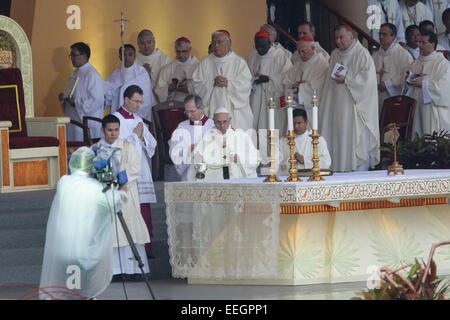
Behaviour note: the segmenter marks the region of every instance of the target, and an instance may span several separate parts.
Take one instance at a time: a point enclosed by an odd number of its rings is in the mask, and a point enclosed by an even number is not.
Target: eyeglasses
[[[216,125],[220,125],[218,126],[222,125],[226,125],[231,121],[227,120],[223,120],[225,121],[214,121],[215,126]]]
[[[193,114],[198,110],[188,110],[184,111],[185,116],[186,115]]]
[[[137,104],[143,104],[143,101],[139,100],[133,100],[131,99],[129,100]]]
[[[176,54],[184,54],[189,53],[189,50],[176,50]]]

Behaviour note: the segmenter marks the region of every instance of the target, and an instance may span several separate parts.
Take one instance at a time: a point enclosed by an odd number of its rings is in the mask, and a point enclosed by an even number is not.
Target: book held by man
[[[65,99],[69,99],[72,97],[77,85],[78,81],[79,81],[79,77],[72,76],[71,78],[70,76],[66,84],[65,88],[63,92],[63,98]]]

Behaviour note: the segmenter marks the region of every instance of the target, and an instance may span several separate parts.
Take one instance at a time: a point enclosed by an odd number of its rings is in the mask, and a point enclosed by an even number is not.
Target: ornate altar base
[[[387,266],[394,268],[414,262],[414,258],[426,260],[432,244],[450,239],[450,213],[448,202],[450,191],[450,170],[406,170],[405,175],[387,177],[385,171],[361,173],[337,174],[324,182],[314,183],[303,182],[297,183],[264,184],[259,179],[204,183],[184,183],[166,184],[166,201],[168,205],[169,244],[174,277],[187,277],[191,284],[228,284],[293,285],[366,281],[374,276],[373,268]],[[450,274],[450,247],[441,247],[434,256],[440,275]],[[181,237],[172,231],[178,219],[177,214],[172,210],[181,208],[185,217],[192,215],[191,222],[178,224],[188,226],[187,233],[192,232],[194,236],[190,238],[186,233]],[[189,214],[186,206],[193,210]],[[218,216],[223,219],[216,222]]]

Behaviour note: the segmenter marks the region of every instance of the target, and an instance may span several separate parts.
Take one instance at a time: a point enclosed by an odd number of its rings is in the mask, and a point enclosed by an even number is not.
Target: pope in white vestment
[[[151,121],[151,111],[153,104],[153,100],[152,87],[149,75],[145,68],[140,65],[135,63],[136,55],[135,49],[130,45],[125,45],[125,66],[124,71],[125,75],[123,84],[122,75],[122,68],[120,67],[113,71],[106,81],[108,90],[106,96],[106,105],[111,105],[111,115],[122,106],[124,101],[123,94],[126,89],[131,85],[138,85],[144,92],[143,103],[137,114],[141,117],[150,121]]]
[[[138,36],[138,43],[139,51],[136,57],[136,63],[142,66],[146,69],[150,76],[152,88],[156,87],[158,78],[162,67],[163,67],[171,62],[171,59],[158,48],[155,48],[155,39],[153,33],[149,30],[142,30]],[[162,102],[157,99],[156,95],[153,95],[153,104],[158,104],[156,103]]]
[[[90,51],[89,47],[83,43],[75,43],[71,49],[71,55],[72,63],[76,70],[72,73],[72,77],[78,77],[79,79],[72,98],[61,100],[64,115],[75,121],[82,123],[84,116],[103,118],[105,88],[104,81],[96,69],[89,63]],[[83,133],[82,129],[71,124],[67,124],[66,131],[67,141],[84,141]],[[91,122],[89,126],[90,128],[91,138],[99,138],[102,136],[100,123],[95,122]]]
[[[190,55],[191,49],[191,42],[186,38],[183,37],[176,40],[175,45],[176,55],[176,59],[163,67],[160,72],[154,91],[159,101],[163,102],[167,100],[183,101],[190,92],[193,92],[192,74],[199,64],[199,60],[194,56]]]
[[[224,107],[229,111],[232,118],[232,126],[237,129],[247,130],[253,127],[253,116],[249,101],[251,90],[251,81],[252,77],[247,64],[244,59],[231,50],[231,40],[228,35],[222,32],[214,32],[212,39],[212,46],[213,52],[209,56],[202,60],[193,74],[194,88],[195,93],[201,97],[205,105],[207,116],[211,117],[219,107]]]
[[[433,17],[432,13],[428,7],[419,0],[399,0],[400,9],[402,14],[402,18],[404,27],[406,28],[411,25],[415,25],[419,26],[420,22],[426,20],[433,21]]]
[[[216,180],[246,178],[257,178],[256,170],[260,163],[260,156],[259,152],[255,147],[250,136],[244,130],[230,128],[231,119],[226,108],[219,108],[214,116],[215,128],[211,129],[205,133],[200,141],[193,150],[194,163],[190,165],[187,177],[189,181],[202,180]],[[200,177],[198,173],[203,173],[205,177]]]
[[[280,108],[280,97],[284,96],[285,90],[282,82],[284,75],[292,66],[291,62],[288,56],[280,49],[270,45],[269,33],[260,30],[255,36],[255,45],[256,49],[248,54],[246,58],[250,71],[253,77],[253,88],[250,97],[250,103],[254,118],[253,128],[256,130],[269,128],[269,111],[268,104],[271,97],[277,106],[275,110],[275,129],[279,129],[282,133],[286,132],[287,124],[287,116],[286,111]]]
[[[325,80],[329,75],[328,73],[329,63],[327,58],[323,55],[317,53],[315,49],[316,47],[315,43],[311,38],[304,36],[297,43],[297,52],[300,52],[299,56],[300,60],[284,75],[283,83],[288,87],[297,89],[298,95],[298,101],[299,105],[303,105],[306,111],[308,119],[312,119],[312,97],[315,89],[316,90],[317,96],[320,97]]]
[[[383,25],[380,30],[381,48],[373,54],[373,58],[377,74],[379,113],[380,117],[384,100],[390,97],[400,95],[402,92],[402,88],[404,77],[409,66],[413,60],[412,56],[399,44],[395,40],[395,33],[392,33],[388,25]]]
[[[334,50],[331,56],[329,70],[322,92],[319,109],[319,129],[329,146],[332,161],[331,170],[341,172],[345,171],[366,170],[378,164],[380,157],[380,145],[378,111],[378,97],[375,65],[367,49],[362,46],[360,42],[354,39],[353,32],[350,27],[341,25],[335,30],[335,37],[338,48]],[[336,62],[348,68],[347,75],[334,78],[331,78]]]

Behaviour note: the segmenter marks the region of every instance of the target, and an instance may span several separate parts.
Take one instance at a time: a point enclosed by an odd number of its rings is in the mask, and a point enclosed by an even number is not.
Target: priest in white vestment
[[[266,31],[259,31],[255,36],[255,51],[253,51],[246,57],[249,68],[253,78],[253,86],[250,98],[250,103],[254,118],[253,128],[256,130],[269,128],[269,110],[268,106],[270,98],[273,98],[277,106],[275,110],[275,128],[284,134],[287,127],[287,115],[285,110],[280,108],[280,97],[284,96],[285,90],[282,82],[284,75],[292,66],[291,62],[288,56],[284,54],[282,50],[271,45],[269,35]]]
[[[134,243],[144,265],[143,269],[145,273],[149,273],[149,267],[145,248],[145,244],[150,242],[150,237],[144,220],[141,214],[137,180],[140,176],[141,160],[141,155],[134,145],[127,140],[119,139],[120,125],[120,121],[115,115],[106,115],[102,121],[102,130],[105,136],[92,147],[95,152],[106,150],[120,149],[122,157],[121,161],[124,171],[118,173],[118,182],[121,190],[125,190],[127,195],[128,200],[122,211],[124,219]],[[113,241],[114,252],[113,259],[113,275],[126,274],[141,276],[141,271],[135,258],[119,220],[114,224]],[[117,230],[114,226],[117,225]]]
[[[421,77],[406,82],[407,89],[407,94],[416,100],[416,108],[413,127],[413,132],[417,132],[421,136],[424,134],[432,134],[434,131],[439,132],[443,130],[450,131],[450,97],[449,93],[450,83],[450,65],[443,55],[436,52],[437,38],[435,34],[430,32],[421,36],[421,56],[410,65],[408,69],[409,73],[419,73]]]
[[[215,127],[204,134],[202,138],[193,151],[194,157],[194,162],[190,167],[188,173],[188,181],[222,180],[244,178],[257,178],[256,170],[260,163],[260,156],[259,152],[255,147],[250,136],[244,131],[240,129],[236,129],[230,128],[231,118],[227,108],[218,108],[214,116],[214,121]]]
[[[253,114],[250,106],[249,99],[251,91],[251,81],[252,77],[246,61],[231,50],[231,39],[228,33],[224,30],[220,30],[213,33],[212,38],[212,47],[213,53],[201,61],[197,68],[193,73],[194,89],[195,93],[201,97],[205,105],[207,116],[211,118],[215,113],[218,108],[223,107],[227,109],[231,116],[232,120],[231,126],[236,129],[240,129],[247,130],[253,127]]]
[[[445,32],[446,31],[446,27],[443,21],[443,14],[446,10],[450,8],[450,0],[426,0],[426,5],[432,14],[434,25],[435,23],[436,34],[439,35]]]
[[[331,167],[333,171],[343,172],[350,171],[364,171],[377,165],[380,159],[380,141],[379,130],[377,82],[374,62],[367,49],[362,46],[360,42],[355,39],[353,31],[349,26],[341,25],[335,29],[335,38],[337,47],[331,55],[328,76],[323,87],[319,111],[319,129],[328,144],[332,161]],[[341,74],[331,77],[337,63],[348,69],[346,75]]]
[[[411,25],[406,28],[405,34],[406,38],[406,43],[405,48],[410,54],[413,58],[414,60],[419,58],[420,54],[419,42],[420,40],[420,30],[418,26],[414,25]]]
[[[428,20],[433,21],[433,16],[429,8],[419,0],[399,0],[400,9],[402,14],[402,18],[404,27],[406,28],[411,25],[419,25],[421,21]]]
[[[404,76],[413,59],[409,52],[396,42],[397,30],[394,24],[386,23],[381,26],[379,34],[381,48],[373,54],[373,58],[377,74],[379,113],[380,117],[383,104],[385,99],[394,96],[401,95],[402,91],[402,87],[404,80]]]
[[[70,56],[72,64],[76,69],[70,77],[78,77],[79,79],[73,94],[71,97],[64,99],[63,94],[58,95],[62,105],[64,115],[75,121],[82,123],[84,116],[103,118],[105,88],[104,81],[96,69],[91,65],[89,61],[91,53],[89,46],[84,43],[80,42],[72,45]],[[84,141],[83,133],[82,129],[69,123],[66,127],[66,131],[67,141]],[[100,123],[93,122],[89,125],[91,138],[99,138],[102,136]]]
[[[278,33],[276,29],[276,28],[269,24],[265,24],[260,27],[260,31],[264,31],[268,33],[271,45],[272,46],[276,48],[281,50],[286,56],[287,59],[291,59],[292,55],[292,52],[287,49],[282,45],[278,42],[276,41],[278,37]],[[250,51],[251,52],[254,50]]]
[[[171,59],[158,48],[155,48],[155,39],[154,35],[151,30],[143,29],[138,35],[137,41],[139,50],[136,57],[136,63],[144,67],[147,71],[150,77],[152,88],[156,87],[157,82],[160,72],[163,67],[171,62]],[[153,97],[153,105],[157,104],[161,102],[157,98],[155,94]]]
[[[314,90],[316,90],[317,96],[320,97],[325,80],[329,75],[328,74],[329,63],[327,58],[323,55],[316,52],[316,45],[313,39],[307,36],[303,36],[297,43],[297,49],[300,59],[286,74],[284,77],[283,82],[288,88],[292,88],[298,96],[298,104],[303,107],[306,111],[308,118],[312,120],[312,98]],[[283,136],[286,132],[282,132]]]
[[[305,36],[310,38],[314,40],[315,38],[315,26],[310,22],[304,22],[298,26],[298,39],[300,39]],[[319,42],[315,41],[314,43],[315,51],[318,54],[323,55],[324,58],[328,61],[330,57],[330,56],[326,50],[322,48]],[[297,50],[292,55],[291,61],[294,66],[297,62],[301,60],[301,58]]]
[[[141,208],[141,213],[146,223],[151,240],[153,237],[153,228],[152,224],[150,203],[157,203],[151,170],[151,160],[154,154],[157,143],[155,139],[144,124],[141,117],[136,114],[143,100],[143,90],[134,84],[125,90],[124,97],[124,104],[114,115],[120,119],[120,133],[119,138],[131,142],[137,149],[141,155],[141,164],[140,175],[137,181],[139,197]],[[146,244],[146,249],[147,255],[151,255],[151,248],[149,244]]]
[[[373,16],[375,22],[379,22],[379,26],[375,25],[370,30],[370,34],[376,41],[380,42],[379,34],[380,30],[382,24],[390,23],[396,26],[397,32],[397,36],[396,41],[402,43],[406,43],[405,36],[405,28],[403,24],[402,13],[400,9],[398,0],[368,0],[369,9],[374,9],[377,11],[371,13],[378,14],[379,12],[380,16]]]
[[[182,181],[187,181],[187,175],[189,167],[193,160],[192,155],[192,151],[199,142],[204,134],[211,129],[214,128],[214,122],[205,115],[203,103],[200,97],[196,95],[188,95],[184,101],[185,112],[189,119],[180,123],[174,131],[169,142],[169,155]]]
[[[295,109],[293,112],[293,122],[295,138],[295,148],[296,168],[300,170],[305,169],[313,169],[313,149],[312,138],[309,136],[312,134],[312,130],[307,130],[308,122],[306,111],[302,109]],[[290,157],[290,147],[288,138],[284,136],[280,144],[280,150],[281,158],[279,175],[289,175],[290,163],[289,161]],[[319,167],[322,169],[329,169],[331,164],[331,159],[325,139],[323,137],[319,137],[318,152],[319,160]]]
[[[191,41],[183,36],[175,41],[176,59],[163,67],[160,72],[155,89],[154,90],[157,97],[160,102],[168,101],[184,101],[184,100],[188,94],[193,92],[192,75],[197,66],[199,61],[196,57],[191,55]]]
[[[153,99],[152,88],[149,75],[145,69],[145,68],[135,62],[136,58],[136,51],[133,45],[127,44],[124,47],[124,70],[120,67],[113,71],[106,81],[107,88],[106,97],[106,105],[111,107],[110,113],[113,114],[123,105],[124,101],[123,95],[125,90],[132,85],[138,85],[144,92],[143,103],[137,113],[140,117],[151,121],[151,111],[153,104]],[[119,59],[122,60],[121,47],[119,50]],[[122,78],[122,72],[124,72],[124,81]]]

